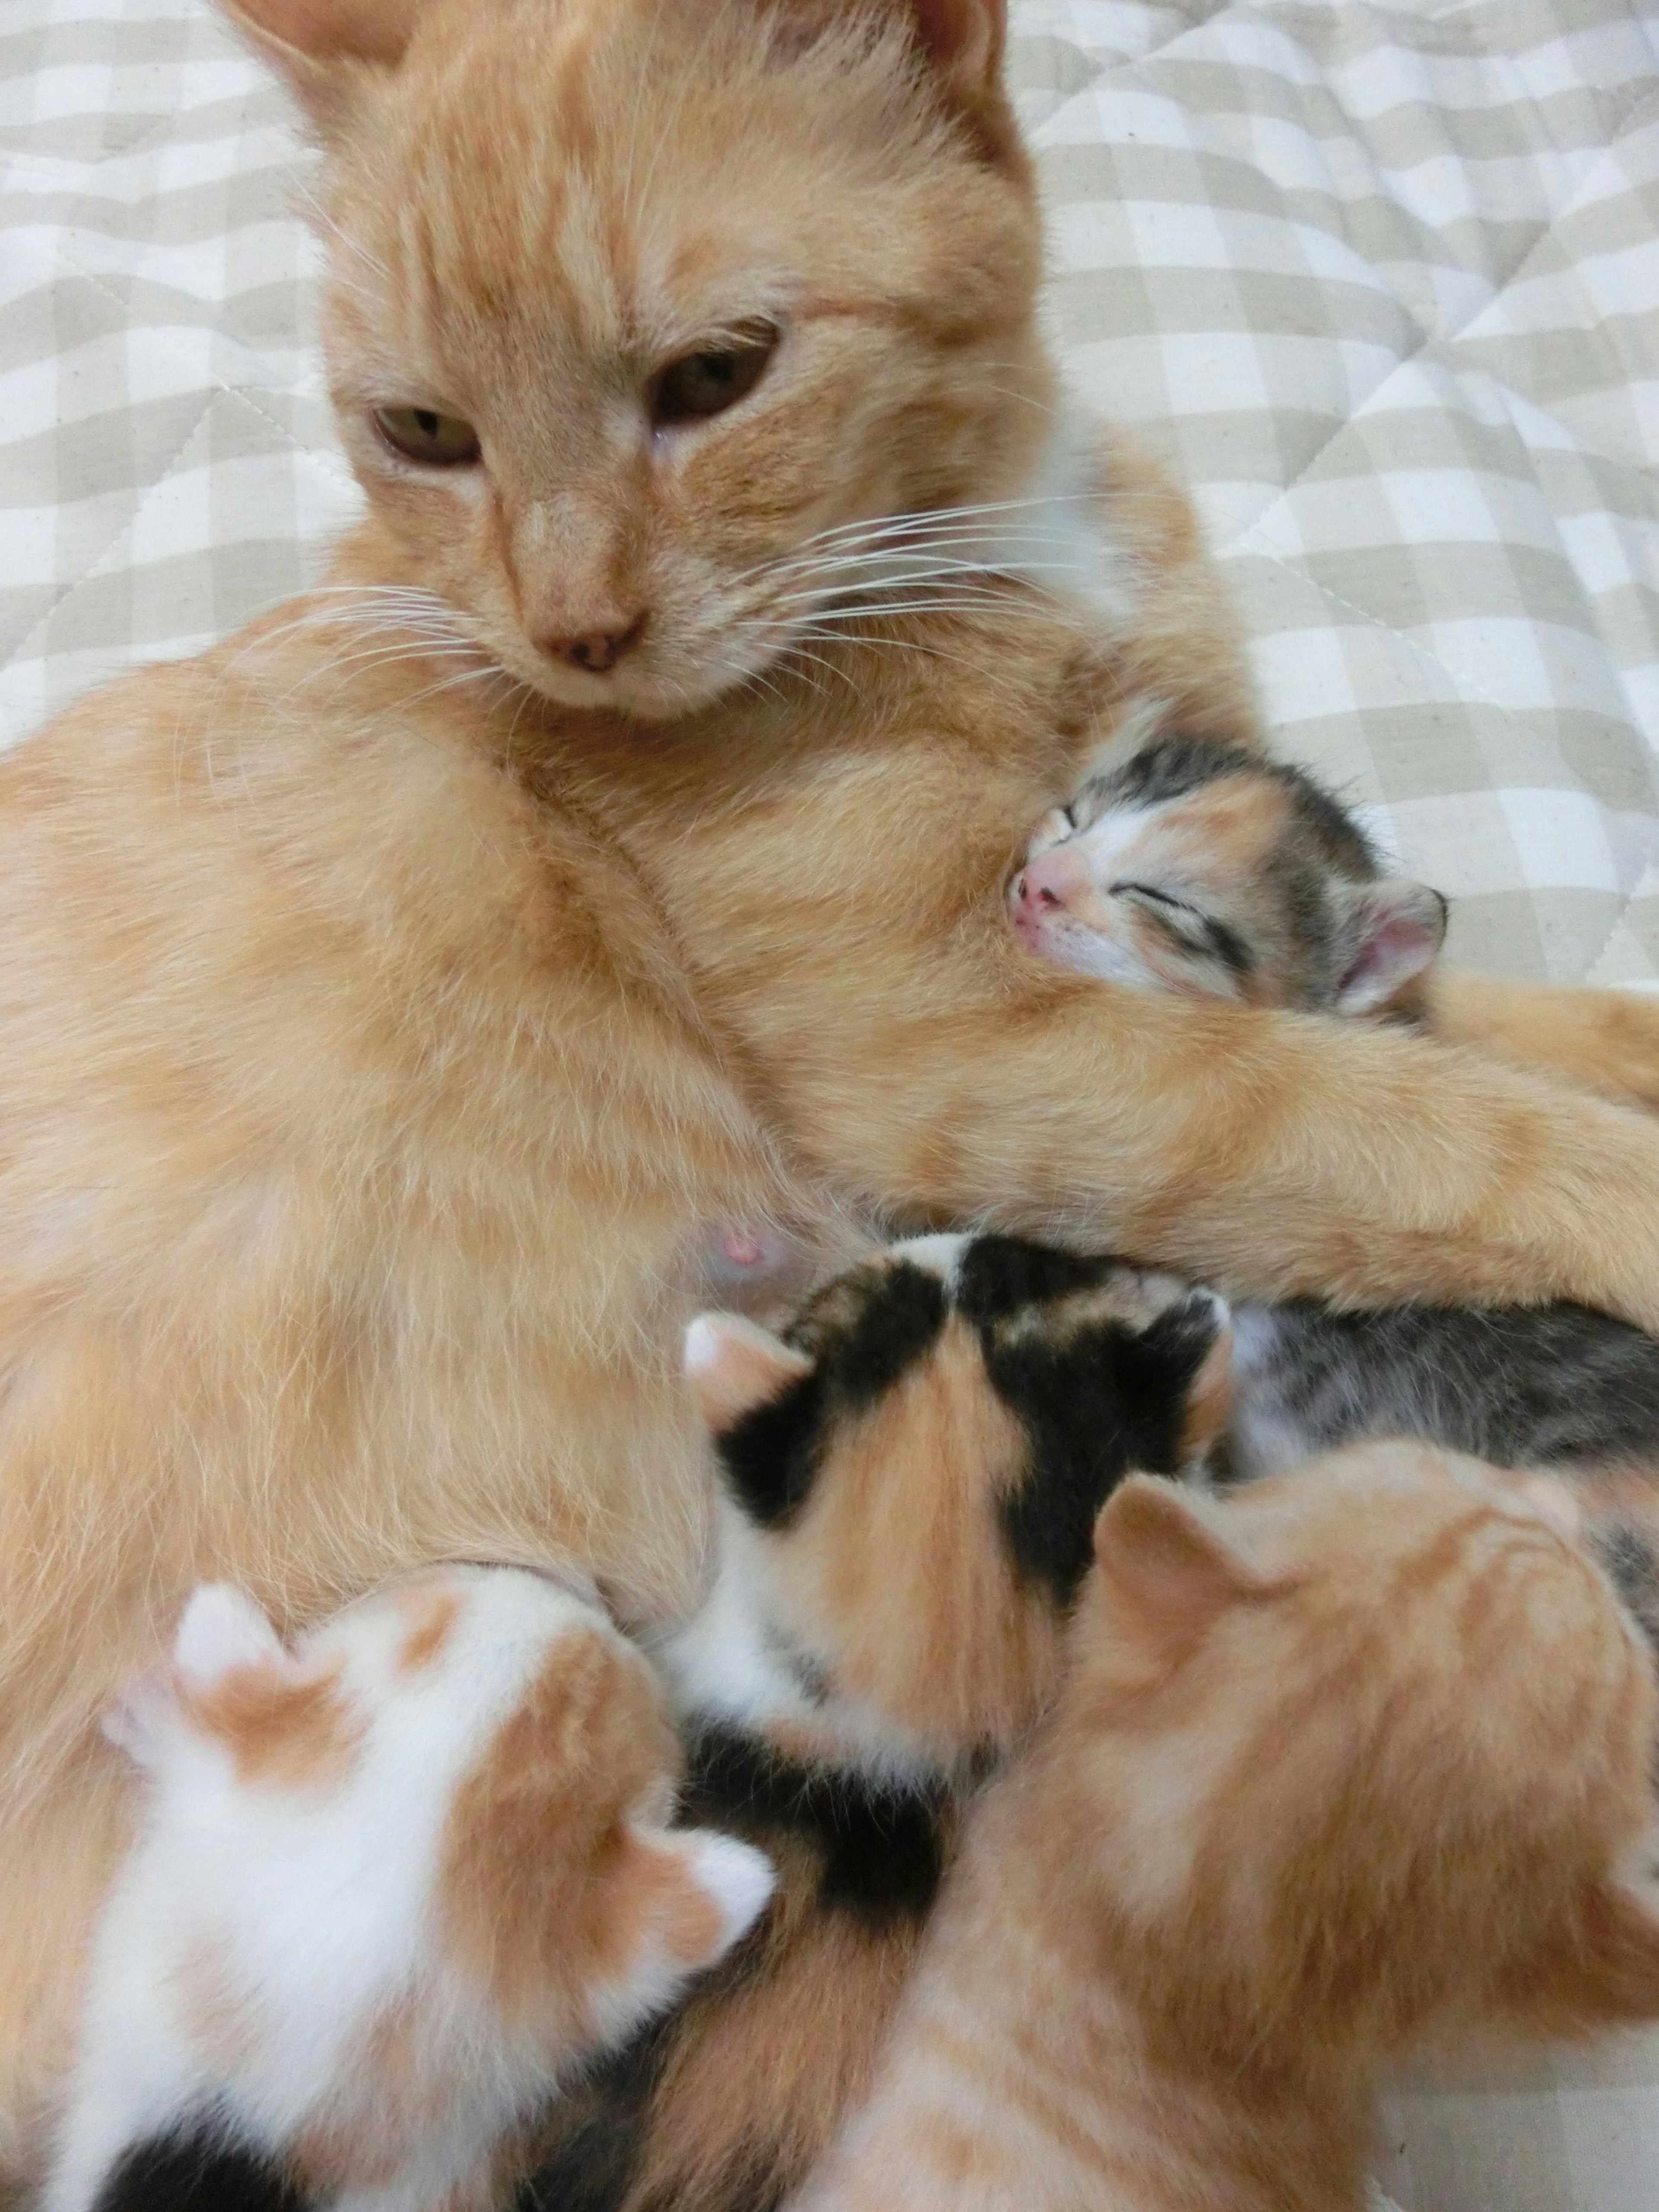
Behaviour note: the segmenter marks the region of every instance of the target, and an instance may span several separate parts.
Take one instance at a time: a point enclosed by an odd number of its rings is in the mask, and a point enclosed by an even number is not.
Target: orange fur
[[[361,1740],[361,1724],[341,1691],[339,1668],[334,1666],[298,1680],[288,1668],[255,1664],[235,1669],[207,1690],[182,1693],[193,1721],[206,1734],[218,1737],[229,1751],[240,1778],[289,1788],[325,1785],[349,1767]]]
[[[977,1814],[871,2098],[793,2212],[997,2212],[1110,2203],[1116,2212],[1358,2212],[1376,2067],[1427,2031],[1478,2017],[1546,2033],[1659,2013],[1659,1900],[1640,1850],[1651,1841],[1656,1695],[1646,1654],[1595,1567],[1520,1494],[1475,1464],[1401,1443],[1344,1454],[1217,1504],[1146,1479],[1123,1486],[1100,1517],[1097,1577],[1079,1604],[1067,1687],[1037,1744]]]
[[[805,1503],[770,1527],[745,1520],[736,1572],[760,1599],[763,1620],[817,1690],[770,1711],[750,1687],[750,1744],[799,1764],[774,1790],[731,1791],[699,1761],[704,1731],[732,1709],[697,1698],[698,1674],[672,1645],[665,1661],[684,1702],[691,1743],[687,1816],[726,1825],[773,1860],[778,1881],[767,1917],[744,1948],[703,1982],[668,2029],[556,2115],[543,2143],[534,2203],[606,2203],[618,2212],[720,2212],[734,2202],[769,2202],[800,2181],[867,2089],[882,2039],[913,1966],[936,1871],[954,1854],[960,1821],[984,1774],[1019,1744],[1055,1693],[1064,1659],[1067,1598],[1017,1554],[1005,1511],[1027,1486],[1070,1499],[1083,1472],[991,1364],[1000,1353],[1041,1347],[1062,1387],[1076,1387],[1091,1362],[1119,1378],[1121,1425],[1149,1449],[1161,1419],[1173,1452],[1206,1431],[1226,1376],[1224,1356],[1137,1371],[1125,1345],[1186,1301],[1183,1285],[1105,1261],[1087,1288],[1042,1280],[1042,1264],[1061,1257],[1020,1248],[981,1277],[1010,1293],[994,1319],[959,1304],[870,1397],[854,1387],[854,1351],[883,1342],[891,1360],[903,1306],[881,1303],[907,1277],[936,1269],[960,1299],[963,1254],[902,1248],[825,1285],[790,1325],[787,1344],[728,1316],[698,1323],[687,1352],[693,1383],[721,1436],[784,1399],[816,1367],[824,1385]],[[805,1796],[841,1765],[873,1777],[874,1838],[842,1798],[836,1820],[853,1856],[868,1852],[879,1879],[872,1894],[836,1878],[820,1833],[780,1814],[778,1799]],[[932,1868],[889,1795],[897,1779],[923,1789]],[[1101,1402],[1097,1498],[1121,1471],[1109,1393]],[[742,1637],[717,1595],[712,1607],[727,1653]],[[1092,1516],[1086,1497],[1074,1507],[1083,1536]]]
[[[447,1951],[478,1975],[507,2020],[545,2019],[567,2033],[589,2034],[587,1993],[622,1979],[647,1928],[665,1915],[674,1926],[678,1957],[691,1948],[692,1929],[679,1924],[687,1880],[678,1863],[632,1832],[628,1820],[659,1777],[676,1771],[673,1736],[653,1679],[643,1659],[598,1636],[566,1640],[459,1791],[449,1814],[439,1887]],[[718,1931],[717,1916],[707,1906],[710,1935]],[[548,1808],[556,1802],[562,1818],[550,1822]]]
[[[1470,1042],[1514,1063],[1598,1093],[1615,1103],[1650,1109],[1659,1107],[1659,1037],[1656,1036],[1650,1000],[1632,993],[1540,984],[1436,969],[1428,979],[1428,1018],[1439,1035]]]
[[[291,1623],[433,1557],[586,1563],[635,1616],[673,1612],[696,1589],[706,1537],[707,1471],[674,1358],[708,1223],[786,1220],[837,1251],[857,1217],[969,1217],[1075,1229],[1255,1293],[1587,1298],[1659,1322],[1659,1138],[1637,1121],[1411,1039],[1328,1032],[1249,1010],[1148,1005],[1036,969],[1006,937],[1000,896],[1029,826],[1134,712],[1248,739],[1251,708],[1237,634],[1180,493],[1119,437],[1076,463],[1041,530],[1094,502],[1098,560],[1073,604],[1006,574],[854,624],[825,603],[796,637],[790,600],[828,529],[1028,498],[1058,420],[1055,378],[1035,326],[1038,216],[995,72],[1001,15],[992,0],[793,7],[763,36],[760,2],[251,0],[244,14],[305,99],[327,147],[328,375],[372,515],[341,547],[328,585],[194,661],[137,674],[0,763],[0,1209],[8,1227],[0,1289],[0,2157],[28,2165],[27,2127],[58,2063],[76,1954],[120,1806],[93,1719],[198,1579],[233,1576]],[[760,315],[785,336],[750,404],[660,439],[629,397],[731,322]],[[459,410],[480,432],[481,467],[423,473],[392,457],[371,418],[384,405]],[[645,627],[610,675],[571,666],[548,643],[604,628],[639,603]]]

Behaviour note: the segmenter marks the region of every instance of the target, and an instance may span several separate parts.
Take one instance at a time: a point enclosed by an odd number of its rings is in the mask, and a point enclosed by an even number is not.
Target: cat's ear
[[[155,1765],[171,1719],[177,1712],[177,1699],[173,1681],[164,1669],[155,1667],[127,1677],[101,1717],[101,1730],[106,1739],[126,1753],[141,1768]]]
[[[977,106],[999,91],[1007,22],[1006,0],[908,0],[922,44],[952,105],[966,108]]]
[[[1120,1485],[1096,1521],[1095,1548],[1103,1578],[1104,1601],[1111,1616],[1162,1659],[1172,1662],[1198,1641],[1225,1611],[1243,1599],[1264,1594],[1271,1585],[1242,1552],[1225,1524],[1225,1512],[1188,1486],[1160,1477],[1133,1475]]]
[[[1154,1359],[1162,1371],[1161,1388],[1171,1395],[1184,1390],[1184,1407],[1180,1447],[1183,1464],[1193,1464],[1204,1458],[1225,1427],[1233,1408],[1232,1332],[1230,1308],[1219,1294],[1197,1287],[1158,1316],[1139,1340],[1142,1357]]]
[[[1401,879],[1391,879],[1352,888],[1340,936],[1345,966],[1336,1000],[1336,1010],[1346,1016],[1364,1013],[1384,1005],[1432,963],[1444,942],[1449,909],[1446,899],[1428,886]]]
[[[243,1592],[229,1584],[214,1583],[200,1586],[187,1604],[175,1636],[172,1656],[176,1674],[190,1690],[199,1692],[210,1688],[228,1674],[251,1667],[289,1668],[293,1663],[265,1613]]]
[[[760,1851],[732,1838],[710,1831],[635,1827],[629,1849],[611,1856],[604,1905],[622,1941],[622,1983],[606,1994],[610,2030],[624,2033],[672,2002],[690,1977],[715,1965],[756,1923],[772,1895],[775,1879],[773,1865]]]
[[[753,1925],[771,1898],[776,1882],[773,1864],[760,1850],[716,1831],[689,1830],[671,1834],[664,1845],[676,1865],[678,1879],[662,1927],[672,1962],[689,1971],[700,1971],[717,1962]]]
[[[1018,154],[1018,130],[1002,85],[1002,65],[1007,31],[1007,0],[884,0],[889,12],[908,18],[918,48],[926,59],[947,107],[967,124],[988,158],[1000,161]],[[854,14],[869,16],[869,0],[783,0],[783,17],[809,31]]]
[[[712,1434],[720,1435],[749,1411],[777,1397],[784,1389],[811,1370],[812,1360],[760,1326],[736,1314],[716,1312],[697,1316],[687,1327],[684,1341],[684,1369],[701,1416]]]
[[[422,11],[423,0],[218,0],[222,13],[286,83],[320,130],[326,131],[349,106],[353,91],[366,70],[392,67],[400,60]]]

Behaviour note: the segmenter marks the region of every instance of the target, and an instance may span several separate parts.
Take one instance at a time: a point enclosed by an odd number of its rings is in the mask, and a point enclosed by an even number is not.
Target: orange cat
[[[75,1955],[125,1827],[128,1783],[94,1729],[115,1680],[153,1658],[191,1586],[229,1578],[290,1628],[390,1574],[435,1559],[583,1561],[631,1616],[673,1612],[696,1589],[710,1510],[707,1463],[676,1362],[712,1230],[787,1228],[834,1249],[861,1216],[1068,1230],[1255,1295],[1580,1297],[1659,1325],[1659,1130],[1417,1039],[1327,1030],[1270,1012],[1135,1000],[1032,962],[1005,933],[1000,901],[1024,836],[1133,707],[1139,722],[1251,738],[1243,663],[1186,505],[1130,447],[1072,419],[1036,328],[1039,217],[1000,82],[996,0],[247,0],[248,25],[307,102],[326,148],[327,374],[370,510],[321,590],[194,661],[151,669],[83,703],[0,765],[0,2164],[33,2159],[21,2130],[62,2062]],[[1656,1013],[1635,1011],[1632,1066],[1659,1096]]]
[[[1403,1443],[1358,1448],[1218,1504],[1148,1477],[1122,1486],[1097,1526],[1097,1570],[1073,1625],[1073,1675],[1038,1744],[976,1814],[867,2106],[789,2212],[1360,2212],[1376,2068],[1427,2029],[1481,2017],[1553,2033],[1659,2013],[1659,1902],[1651,1867],[1655,1695],[1647,1656],[1601,1574],[1571,1540],[1571,1501],[1550,1482],[1504,1490],[1482,1466]]]

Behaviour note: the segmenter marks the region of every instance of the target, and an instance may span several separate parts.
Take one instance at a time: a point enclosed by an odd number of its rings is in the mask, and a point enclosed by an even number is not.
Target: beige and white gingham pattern
[[[1017,0],[1013,65],[1051,210],[1054,325],[1075,383],[1103,409],[1143,425],[1192,483],[1246,616],[1277,742],[1364,802],[1408,867],[1454,896],[1460,957],[1515,972],[1638,982],[1659,978],[1659,19],[1626,0]],[[327,422],[308,333],[316,258],[295,213],[307,165],[261,73],[191,0],[0,0],[0,736],[19,738],[52,708],[136,658],[185,652],[294,588],[356,500]],[[1384,2181],[1406,2212],[1659,2212],[1659,2036],[1634,2036],[1597,2055],[1437,2064],[1398,2087]]]

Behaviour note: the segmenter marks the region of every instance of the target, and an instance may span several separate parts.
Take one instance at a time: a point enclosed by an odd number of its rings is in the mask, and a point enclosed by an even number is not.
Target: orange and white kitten
[[[65,2057],[72,1963],[126,1832],[131,1779],[95,1733],[114,1683],[158,1655],[198,1582],[234,1580],[287,1627],[433,1559],[580,1562],[634,1620],[691,1603],[707,1559],[713,1486],[678,1361],[710,1224],[785,1224],[833,1252],[853,1223],[976,1221],[1124,1250],[1246,1294],[1586,1299],[1659,1324],[1659,1129],[1408,1036],[1323,1032],[1277,1011],[1134,999],[1029,960],[1000,913],[1023,829],[1071,788],[1124,716],[1250,741],[1254,726],[1238,640],[1184,501],[1127,443],[1074,418],[1037,330],[1040,216],[1002,82],[1000,0],[244,0],[239,17],[305,102],[323,145],[326,374],[368,507],[321,589],[197,659],[134,674],[0,762],[0,2166],[36,2164],[27,2128]],[[1659,1012],[1628,1013],[1635,1087],[1659,1097]],[[1528,1030],[1474,994],[1463,1016],[1480,1033]]]
[[[485,2203],[499,2142],[589,2059],[623,2043],[749,1929],[770,1894],[773,1872],[762,1854],[724,1834],[666,1828],[679,1762],[652,1671],[591,1600],[523,1571],[453,1565],[410,1577],[361,1601],[284,1649],[263,1613],[228,1585],[205,1585],[185,1609],[167,1671],[136,1683],[107,1725],[145,1775],[143,1824],[99,1925],[74,2085],[45,2212],[162,2205],[168,2190],[222,2206],[325,2201],[340,2212],[453,2212]]]
[[[1571,1501],[1543,1477],[1526,1493],[1473,1462],[1401,1443],[1361,1448],[1219,1502],[1148,1477],[1120,1487],[1097,1524],[1097,1567],[1074,1619],[1068,1685],[1037,1743],[978,1810],[870,2100],[788,2212],[1361,2212],[1376,2069],[1426,2030],[1475,2018],[1555,2033],[1659,2013],[1659,1899],[1652,1875],[1655,1692],[1648,1656],[1600,1571],[1570,1537]]]

